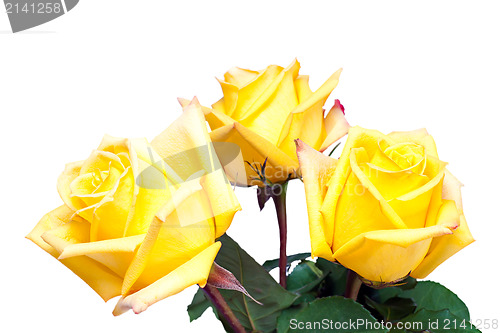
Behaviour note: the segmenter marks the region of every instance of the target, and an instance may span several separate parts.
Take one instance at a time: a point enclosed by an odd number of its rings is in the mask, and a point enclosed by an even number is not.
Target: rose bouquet
[[[314,91],[309,87],[308,76],[299,74],[300,64],[295,59],[288,67],[272,66],[258,71],[236,68],[229,70],[219,82],[224,96],[209,108],[194,100],[179,99],[184,111],[176,121],[149,143],[146,139],[123,139],[106,136],[86,160],[68,164],[56,183],[63,204],[46,214],[27,237],[74,272],[105,300],[120,296],[113,314],[119,315],[131,309],[138,314],[156,302],[194,285],[200,286],[187,310],[192,321],[211,306],[228,332],[314,332],[333,331],[356,332],[440,332],[445,323],[452,323],[453,332],[479,332],[470,322],[467,307],[454,293],[438,283],[421,280],[451,256],[474,241],[465,219],[461,197],[461,184],[439,157],[435,142],[425,129],[384,134],[379,131],[350,126],[345,117],[343,105],[336,99],[328,113],[323,107],[339,81],[341,69]],[[232,186],[257,188],[257,201],[261,209],[271,197],[276,209],[280,249],[279,257],[260,264],[225,233],[240,208]],[[304,183],[309,221],[297,221],[309,224],[311,252],[287,255],[287,222],[286,205],[287,183],[299,179]],[[339,143],[326,156],[325,151],[347,134],[339,159],[331,157]],[[274,269],[279,270],[279,282],[268,273]]]

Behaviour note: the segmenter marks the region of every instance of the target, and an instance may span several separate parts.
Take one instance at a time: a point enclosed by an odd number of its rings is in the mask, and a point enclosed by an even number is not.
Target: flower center
[[[407,169],[412,167],[416,165],[424,159],[425,155],[425,150],[423,146],[413,143],[399,143],[390,146],[385,149],[384,152],[390,159],[403,169]]]

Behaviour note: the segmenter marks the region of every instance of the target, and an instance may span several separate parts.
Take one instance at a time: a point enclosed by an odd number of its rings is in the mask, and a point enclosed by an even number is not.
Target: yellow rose
[[[310,90],[307,76],[299,74],[300,64],[295,59],[288,68],[272,65],[261,71],[234,68],[225,73],[224,80],[219,80],[224,97],[212,106],[213,109],[204,108],[206,118],[212,130],[210,135],[213,142],[231,142],[240,146],[244,160],[259,168],[267,158],[266,169],[267,179],[272,182],[284,182],[289,176],[296,178],[299,166],[293,140],[299,138],[316,149],[322,151],[346,134],[349,126],[344,117],[343,108],[338,100],[325,118],[323,106],[333,89],[337,86],[341,70],[336,71],[315,93]],[[231,178],[241,185],[261,184],[253,180],[257,173],[246,165],[246,176],[229,174]]]
[[[333,261],[337,261],[369,281],[392,283],[408,275],[417,278],[424,278],[446,259],[474,241],[468,227],[463,213],[460,188],[461,184],[445,167],[446,163],[440,161],[434,141],[425,129],[408,132],[394,132],[386,135],[374,130],[354,127],[349,130],[347,142],[339,160],[324,156],[297,140],[297,150],[305,186],[309,217],[312,254]]]
[[[193,284],[204,286],[215,257],[221,245],[214,240],[223,234],[230,224],[234,214],[240,207],[211,146],[201,107],[193,103],[186,107],[181,117],[149,144],[145,139],[121,139],[105,136],[99,147],[84,161],[68,164],[58,181],[58,189],[64,205],[46,214],[27,237],[59,260],[80,277],[106,301],[115,296],[122,295],[114,311],[115,316],[131,308],[137,313],[144,311],[149,305],[176,293]]]

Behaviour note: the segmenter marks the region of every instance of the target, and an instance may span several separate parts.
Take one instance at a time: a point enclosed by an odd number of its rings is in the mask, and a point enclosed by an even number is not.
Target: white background
[[[442,159],[450,163],[448,168],[467,186],[463,189],[465,213],[476,242],[440,266],[429,278],[444,284],[459,295],[469,307],[473,320],[500,319],[498,302],[499,208],[499,117],[500,63],[498,6],[486,1],[414,2],[359,1],[340,4],[333,1],[178,1],[175,5],[166,1],[82,0],[71,12],[53,21],[23,33],[11,34],[6,14],[0,12],[0,45],[1,225],[0,242],[1,268],[0,331],[77,332],[219,332],[222,328],[209,311],[190,325],[185,309],[195,291],[194,287],[156,304],[139,316],[131,313],[115,318],[111,314],[116,299],[105,303],[75,275],[24,237],[44,214],[61,204],[55,186],[57,177],[67,162],[84,159],[106,133],[116,136],[153,138],[181,113],[175,97],[197,97],[207,106],[219,99],[222,93],[215,79],[232,66],[260,69],[270,64],[287,65],[297,56],[314,90],[339,67],[344,68],[340,83],[328,103],[338,97],[344,105],[350,123],[385,131],[404,130],[426,127],[435,138]],[[237,214],[229,233],[260,262],[278,255],[278,235],[272,204],[259,213],[253,189],[237,191],[244,210]],[[289,253],[309,250],[306,210],[302,184],[295,180],[289,187]]]

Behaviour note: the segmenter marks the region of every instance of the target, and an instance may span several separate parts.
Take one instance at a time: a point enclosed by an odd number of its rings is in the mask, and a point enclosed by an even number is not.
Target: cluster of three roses
[[[138,314],[157,301],[179,292],[192,284],[205,285],[220,244],[216,239],[224,234],[240,207],[228,179],[239,185],[262,185],[262,178],[256,180],[254,172],[261,166],[267,183],[282,183],[293,177],[302,177],[305,187],[309,219],[312,255],[339,262],[357,273],[367,281],[392,282],[408,276],[423,278],[446,259],[473,241],[463,214],[459,181],[445,169],[445,163],[439,160],[434,140],[423,130],[385,134],[376,131],[350,126],[345,119],[343,107],[338,101],[326,115],[323,106],[339,79],[340,69],[314,92],[310,90],[307,76],[299,75],[300,64],[295,60],[288,68],[270,66],[260,72],[236,68],[229,70],[220,81],[224,97],[210,108],[201,107],[197,101],[182,101],[183,114],[150,143],[143,139],[120,139],[107,136],[87,160],[68,164],[59,179],[57,187],[64,204],[46,215],[27,237],[56,258],[78,275],[105,300],[122,295],[113,313],[120,314],[131,308]],[[225,152],[211,142],[236,144],[241,150],[240,159],[221,165]],[[341,157],[337,160],[319,153],[349,132]],[[211,132],[207,131],[205,120],[210,124]]]

